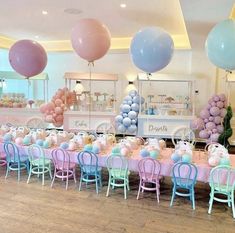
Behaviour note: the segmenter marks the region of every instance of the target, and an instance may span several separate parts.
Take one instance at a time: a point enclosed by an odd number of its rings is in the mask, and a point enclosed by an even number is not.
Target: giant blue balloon
[[[174,49],[174,45],[173,41],[171,37],[167,32],[160,28],[156,27],[146,27],[138,32],[133,38],[131,42],[130,48],[130,52],[133,63],[140,69],[148,73],[152,73],[160,70],[167,66],[171,60],[173,53]]]
[[[235,68],[235,20],[229,19],[228,19],[219,23],[213,28],[212,29],[208,35],[205,46],[207,55],[210,61],[216,66],[223,69],[228,70],[234,70]]]

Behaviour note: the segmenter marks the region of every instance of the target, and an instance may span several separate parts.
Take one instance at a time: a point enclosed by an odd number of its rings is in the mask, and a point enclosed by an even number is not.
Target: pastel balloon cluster
[[[208,141],[213,142],[217,142],[220,134],[224,131],[224,127],[222,125],[223,119],[226,114],[226,108],[227,104],[225,95],[223,94],[219,94],[221,95],[213,95],[209,100],[207,105],[201,110],[200,114],[200,118],[195,118],[191,124],[191,128],[194,129],[198,129],[199,131],[199,137],[203,139],[208,139]]]
[[[230,165],[230,157],[227,149],[222,145],[218,143],[213,143],[215,144],[210,144],[208,147],[208,158],[209,156],[208,162],[210,166],[214,167],[220,165]]]
[[[63,115],[66,110],[66,106],[70,106],[72,104],[73,92],[69,91],[68,88],[64,88],[62,89],[58,89],[54,96],[53,96],[51,101],[49,103],[43,104],[40,107],[40,112],[44,114],[44,120],[49,123],[51,123],[56,127],[61,127],[63,124],[64,117]]]
[[[192,162],[192,146],[189,142],[185,141],[180,141],[176,144],[174,153],[171,155],[171,159],[172,159],[174,163],[181,162],[179,161],[190,163]]]
[[[117,130],[120,133],[124,133],[135,134],[137,131],[137,124],[138,114],[140,110],[140,103],[141,105],[145,102],[144,98],[139,96],[136,90],[131,90],[127,96],[124,99],[120,107],[120,111],[121,111],[119,115],[117,115],[115,119]]]

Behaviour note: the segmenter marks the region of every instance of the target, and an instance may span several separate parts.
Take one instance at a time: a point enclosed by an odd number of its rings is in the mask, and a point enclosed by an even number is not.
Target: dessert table
[[[209,175],[212,168],[208,163],[207,161],[208,157],[204,150],[198,151],[200,150],[196,150],[194,151],[193,152],[193,158],[192,163],[196,165],[198,172],[197,180],[205,183],[209,182]],[[171,155],[173,152],[173,148],[166,148],[162,150],[158,159],[160,161],[161,165],[161,171],[160,175],[170,177],[171,175],[172,168],[174,164],[172,160],[171,159]],[[134,150],[131,156],[128,156],[129,168],[129,170],[134,172],[138,172],[138,162],[141,158],[139,154],[139,150]],[[111,148],[109,148],[105,150],[107,151],[101,152],[103,153],[98,154],[98,165],[102,167],[106,167],[106,161],[107,157],[111,152]],[[77,163],[77,155],[79,151],[68,151],[71,161]],[[19,148],[20,154],[27,154],[27,150],[28,146],[18,146]],[[55,148],[52,148],[48,149],[44,149],[46,157],[51,159],[51,151]],[[230,154],[231,161],[231,165],[234,169],[235,167],[235,154]],[[0,157],[4,156],[3,144],[4,143],[0,142],[0,152],[1,156]],[[233,179],[235,180],[235,176]]]

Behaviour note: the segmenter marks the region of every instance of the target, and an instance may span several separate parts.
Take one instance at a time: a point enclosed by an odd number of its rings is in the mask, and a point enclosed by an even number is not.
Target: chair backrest
[[[128,172],[128,161],[124,156],[115,154],[115,155],[110,154],[112,155],[108,156],[107,160],[106,161],[106,165],[109,172],[113,169],[118,170],[116,171],[121,173],[121,172],[125,171],[126,176]]]
[[[153,181],[154,179],[158,178],[161,170],[161,166],[160,162],[152,158],[149,157],[141,159],[138,163],[138,168],[140,178],[141,177],[147,177],[149,181]]]
[[[13,162],[15,163],[20,161],[19,149],[17,148],[19,147],[15,146],[17,145],[11,142],[7,142],[5,143],[4,144],[4,151],[6,155],[6,158],[7,162]]]
[[[86,151],[80,151],[77,156],[78,162],[80,166],[83,171],[83,172],[87,173],[91,173],[93,171],[97,171],[98,169],[98,159],[97,155],[92,152]]]
[[[193,184],[193,186],[196,182],[196,180],[198,172],[197,167],[193,164],[192,164],[185,162],[179,162],[174,165],[172,170],[172,174],[174,182],[175,183],[179,186],[186,187],[189,185]]]
[[[212,188],[215,187],[218,191],[225,192],[229,191],[230,188],[231,190],[231,186],[234,185],[235,179],[235,169],[229,166],[225,165],[220,165],[218,166],[213,168],[210,173],[210,178],[209,183]]]
[[[44,160],[45,163],[45,154],[42,148],[41,146],[40,148],[40,146],[36,144],[33,144],[28,147],[28,151],[29,161],[32,162],[37,159]]]
[[[71,166],[69,165],[71,165],[70,161],[70,157],[67,151],[61,148],[57,148],[55,149],[51,152],[52,158],[55,168],[62,170],[69,170]]]

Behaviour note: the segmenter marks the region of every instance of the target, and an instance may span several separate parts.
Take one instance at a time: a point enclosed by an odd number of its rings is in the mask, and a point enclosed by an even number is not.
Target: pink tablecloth
[[[212,168],[208,164],[207,159],[207,154],[203,151],[194,151],[193,154],[193,162],[196,166],[198,170],[198,174],[197,179],[198,181],[207,182],[209,181],[209,175]],[[174,164],[170,157],[172,153],[172,149],[171,148],[167,148],[160,152],[162,153],[161,154],[159,160],[161,164],[161,175],[164,176],[171,176],[171,174],[172,168]],[[128,157],[129,163],[129,170],[132,171],[138,172],[138,162],[141,158],[139,155],[139,151],[137,150],[138,151],[134,151],[132,156]],[[110,154],[110,150],[108,150],[103,154],[99,155],[99,166],[104,167],[106,167],[106,164],[105,164],[107,156]],[[72,162],[76,162],[77,164],[77,157],[78,151],[69,151],[70,156]],[[20,154],[27,154],[27,146],[21,146],[19,147],[20,151]],[[52,149],[45,149],[45,154],[47,158],[51,158],[51,153]],[[235,155],[231,154],[231,164],[234,169],[235,167]],[[4,155],[3,147],[3,143],[0,143],[0,154]]]

